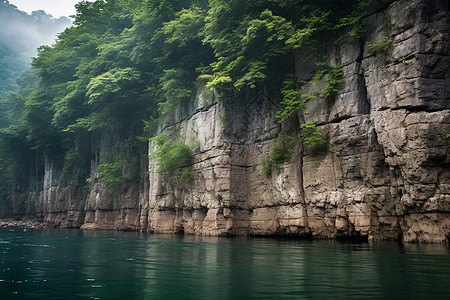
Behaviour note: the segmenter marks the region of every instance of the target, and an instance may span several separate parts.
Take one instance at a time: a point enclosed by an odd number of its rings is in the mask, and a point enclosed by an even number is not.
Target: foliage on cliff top
[[[350,31],[360,22],[362,4],[369,0],[258,0],[254,1],[224,0],[99,0],[92,2],[83,1],[76,5],[77,12],[73,26],[60,34],[56,44],[39,48],[37,57],[33,59],[32,66],[39,79],[38,83],[31,81],[22,86],[23,90],[6,99],[4,105],[11,107],[22,102],[20,111],[16,111],[11,125],[21,128],[17,138],[22,140],[8,146],[30,148],[61,159],[91,156],[101,137],[112,137],[116,140],[136,139],[143,134],[148,120],[156,120],[171,114],[180,104],[194,100],[195,90],[199,81],[223,91],[235,92],[262,86],[280,76],[282,61],[294,66],[294,52],[303,47],[309,47],[313,52],[322,46],[319,37],[331,30],[333,35],[345,27]],[[298,86],[283,90],[284,97],[295,102]],[[12,127],[4,130],[6,135],[15,131]],[[318,64],[318,72],[324,67]]]
[[[320,0],[312,1],[304,0],[238,1],[214,0],[208,13],[205,34],[205,42],[211,45],[217,59],[211,64],[212,74],[202,76],[210,80],[209,86],[234,89],[253,88],[260,86],[269,80],[273,80],[273,70],[278,68],[281,61],[292,59],[294,52],[303,47],[310,47],[313,52],[317,52],[322,42],[318,38],[325,33],[341,36],[341,28],[349,28],[348,34],[356,35],[353,29],[362,25],[361,19],[365,12],[364,9],[371,0],[358,1]]]

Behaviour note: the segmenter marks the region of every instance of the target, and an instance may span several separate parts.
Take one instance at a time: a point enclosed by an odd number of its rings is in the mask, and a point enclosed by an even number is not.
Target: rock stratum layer
[[[288,125],[279,123],[274,117],[280,100],[271,98],[265,89],[236,99],[207,99],[206,92],[200,89],[193,107],[166,124],[162,132],[193,147],[192,183],[172,188],[160,180],[155,160],[142,159],[140,179],[113,193],[109,192],[96,179],[87,192],[77,177],[63,183],[59,170],[47,159],[42,192],[30,193],[27,206],[19,199],[12,199],[9,209],[2,216],[37,220],[48,226],[99,229],[139,230],[157,233],[183,233],[203,235],[294,235],[319,238],[363,237],[372,240],[402,240],[406,242],[448,242],[450,238],[450,178],[449,142],[445,135],[450,134],[450,21],[449,2],[419,0],[410,5],[404,1],[382,1],[375,3],[365,18],[367,29],[363,38],[348,37],[328,47],[331,65],[342,65],[345,79],[336,97],[308,102],[308,109],[298,115],[298,119],[316,124],[329,138],[328,152],[316,155],[307,151],[302,156],[296,153],[281,166],[281,170],[268,176],[263,173],[261,160],[269,155],[276,136]],[[299,51],[296,68],[301,79],[311,77]],[[389,48],[370,52],[371,46],[382,40],[389,41]],[[149,145],[150,155],[155,149],[154,145]],[[92,161],[92,170],[96,169],[96,162]],[[92,178],[99,176],[93,171]]]

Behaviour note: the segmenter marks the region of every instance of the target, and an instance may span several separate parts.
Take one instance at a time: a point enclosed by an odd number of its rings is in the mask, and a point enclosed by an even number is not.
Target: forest
[[[321,55],[331,43],[349,35],[358,37],[365,30],[362,18],[370,0],[257,0],[253,1],[223,0],[100,0],[93,2],[83,1],[77,4],[73,26],[59,34],[56,43],[50,46],[40,46],[31,66],[17,81],[19,89],[3,94],[0,136],[0,192],[3,200],[10,193],[21,194],[30,186],[30,178],[43,177],[45,160],[50,159],[59,166],[67,178],[73,177],[75,167],[87,170],[84,174],[75,174],[89,184],[90,160],[97,161],[100,178],[106,186],[116,186],[134,178],[134,169],[139,167],[138,158],[147,155],[147,141],[158,134],[158,128],[163,120],[170,120],[172,114],[183,104],[194,101],[197,88],[202,87],[217,91],[222,97],[238,98],[243,93],[279,82],[280,109],[276,115],[280,122],[290,117],[319,95],[328,96],[336,92],[342,79],[342,69],[338,66],[330,66],[327,57]],[[312,55],[301,57],[315,65],[314,71],[308,79],[296,77],[294,58],[298,50],[307,48]],[[321,90],[302,94],[302,85],[326,77],[326,86]],[[108,153],[98,153],[99,144],[106,136],[115,150]],[[41,188],[40,183],[35,182],[36,191]]]

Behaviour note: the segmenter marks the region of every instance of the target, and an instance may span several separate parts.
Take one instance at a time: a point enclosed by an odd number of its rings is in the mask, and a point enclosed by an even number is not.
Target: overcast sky
[[[30,13],[33,11],[40,10],[44,10],[47,14],[51,14],[54,17],[58,17],[65,16],[67,17],[75,14],[75,10],[74,5],[82,0],[9,0],[10,3],[18,7],[18,9]]]

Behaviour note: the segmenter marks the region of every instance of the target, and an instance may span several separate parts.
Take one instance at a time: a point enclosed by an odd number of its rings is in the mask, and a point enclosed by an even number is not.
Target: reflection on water
[[[38,230],[0,229],[0,299],[28,298],[33,299],[289,299],[431,299],[446,299],[450,293],[450,251],[443,245],[402,245],[392,242],[355,244],[331,241],[307,241],[252,238],[230,238],[152,235],[133,232],[91,231],[52,229]]]

